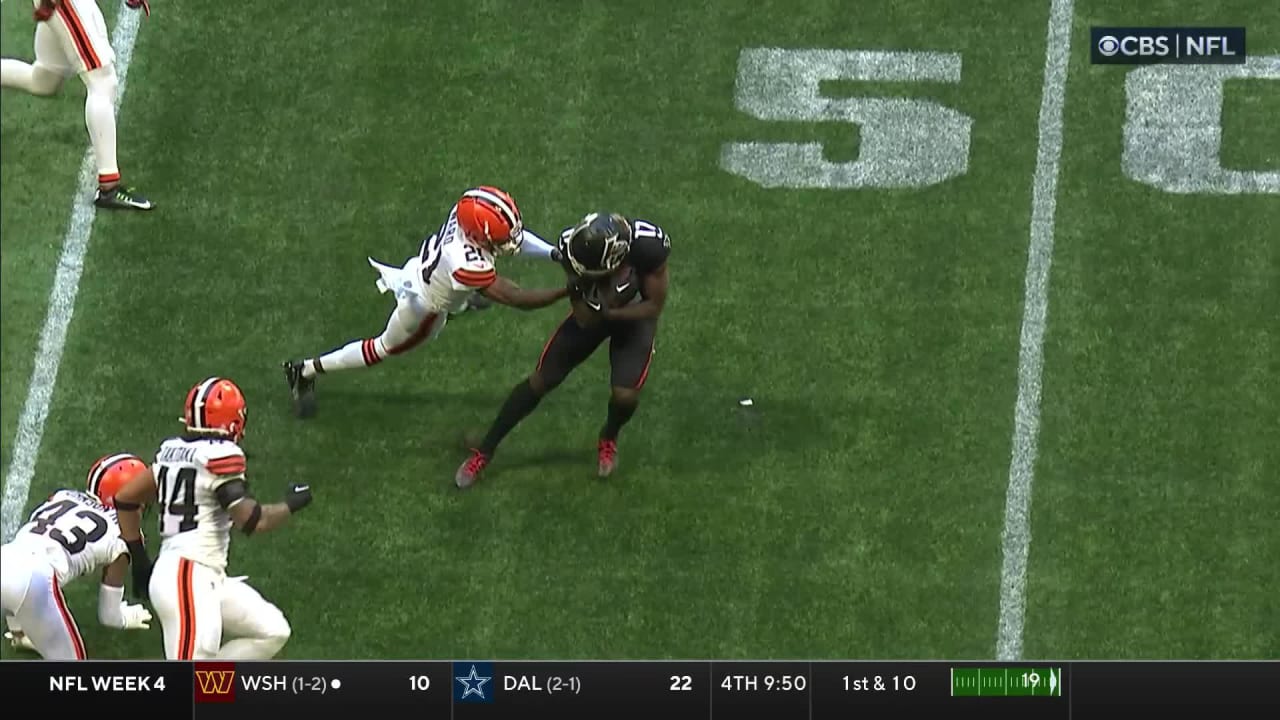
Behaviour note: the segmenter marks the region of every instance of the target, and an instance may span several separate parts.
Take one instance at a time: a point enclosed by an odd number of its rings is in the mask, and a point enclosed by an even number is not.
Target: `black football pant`
[[[559,326],[547,342],[539,359],[537,370],[543,381],[546,393],[563,382],[574,369],[590,357],[603,342],[608,338],[611,375],[610,386],[639,390],[647,380],[657,331],[657,319],[605,323],[589,329],[581,327],[571,314]]]

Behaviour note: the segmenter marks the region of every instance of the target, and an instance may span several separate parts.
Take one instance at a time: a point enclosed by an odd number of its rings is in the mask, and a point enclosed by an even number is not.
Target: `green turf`
[[[31,495],[79,481],[92,459],[120,448],[148,455],[172,431],[187,387],[211,373],[233,377],[250,397],[249,471],[258,495],[274,500],[291,480],[313,483],[317,502],[279,535],[233,539],[231,568],[280,605],[295,627],[286,658],[529,657],[990,657],[999,613],[1000,557],[1048,3],[906,1],[869,3],[706,0],[561,4],[490,0],[444,14],[439,3],[331,4],[298,18],[235,13],[205,2],[159,7],[140,33],[121,122],[121,165],[161,206],[153,215],[99,216]],[[1033,656],[1275,656],[1275,516],[1275,353],[1276,199],[1174,196],[1128,182],[1118,172],[1124,70],[1090,68],[1085,37],[1098,8],[1077,10],[1045,371],[1044,429],[1034,504],[1027,648]],[[594,479],[594,442],[608,395],[604,357],[593,358],[508,438],[484,482],[465,495],[451,489],[464,434],[484,429],[510,388],[530,371],[562,308],[524,314],[502,309],[456,317],[431,345],[372,370],[323,377],[315,420],[293,420],[277,363],[380,331],[391,304],[376,292],[365,255],[396,263],[414,252],[463,188],[498,183],[517,197],[529,227],[549,237],[590,209],[611,208],[658,222],[673,236],[672,290],[639,414],[622,435],[620,472],[605,484]],[[833,161],[855,156],[858,132],[834,124],[765,123],[734,110],[734,79],[742,47],[958,51],[964,64],[958,85],[826,84],[824,92],[932,98],[974,118],[968,174],[925,190],[766,190],[718,169],[724,142],[823,140]],[[79,85],[53,101],[3,94],[3,458],[7,463],[84,139]],[[70,593],[92,656],[158,656],[160,631],[122,634],[96,627],[90,580]],[[552,266],[516,257],[499,269],[528,286],[560,282]],[[29,56],[26,15],[5,3],[4,53]],[[1227,92],[1229,115],[1275,107],[1242,85]],[[1251,50],[1280,25],[1250,22]],[[1265,124],[1226,118],[1229,136]],[[52,202],[20,189],[58,184]]]

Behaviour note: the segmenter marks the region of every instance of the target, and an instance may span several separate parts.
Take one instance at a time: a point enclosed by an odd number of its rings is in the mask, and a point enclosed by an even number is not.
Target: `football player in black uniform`
[[[572,313],[561,323],[545,345],[534,372],[514,388],[481,443],[457,471],[454,479],[459,488],[469,488],[488,464],[502,439],[536,408],[543,396],[557,387],[608,338],[609,342],[611,395],[605,424],[600,431],[598,445],[598,476],[607,477],[616,468],[617,440],[621,428],[629,421],[637,408],[640,391],[648,376],[658,321],[667,297],[670,239],[661,228],[647,221],[604,212],[587,214],[577,225],[564,231],[560,239],[561,263],[567,274]]]

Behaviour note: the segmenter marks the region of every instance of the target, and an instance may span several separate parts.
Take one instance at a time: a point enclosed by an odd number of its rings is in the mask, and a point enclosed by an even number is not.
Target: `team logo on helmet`
[[[571,232],[564,252],[575,273],[581,276],[601,276],[610,274],[621,265],[630,249],[631,231],[626,219],[619,215],[594,212],[585,216]]]

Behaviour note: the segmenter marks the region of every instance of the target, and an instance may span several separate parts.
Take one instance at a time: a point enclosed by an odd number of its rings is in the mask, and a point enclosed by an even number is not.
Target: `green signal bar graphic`
[[[951,668],[952,697],[1060,697],[1062,693],[1062,679],[1061,668],[1037,668],[1015,667],[993,668]]]

